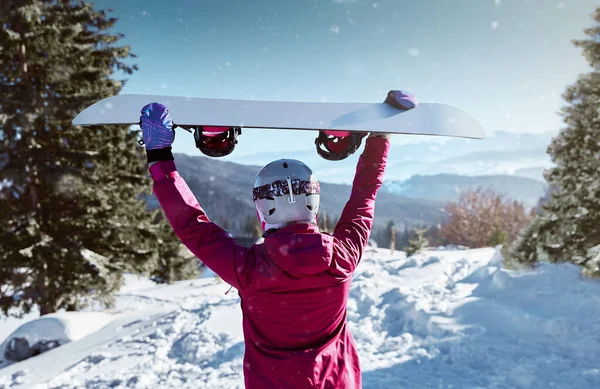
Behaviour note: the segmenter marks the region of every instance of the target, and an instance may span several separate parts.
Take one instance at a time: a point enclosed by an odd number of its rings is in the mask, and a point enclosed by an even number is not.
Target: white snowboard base
[[[338,130],[459,137],[480,139],[485,137],[485,132],[479,123],[465,112],[449,105],[433,103],[422,103],[408,111],[399,110],[385,103],[335,103],[289,102],[218,99],[153,95],[129,95],[125,94],[104,99],[83,110],[73,121],[73,125],[135,124],[139,122],[141,108],[147,104],[157,102],[167,106],[175,124],[189,126],[217,126],[253,128],[316,130]]]

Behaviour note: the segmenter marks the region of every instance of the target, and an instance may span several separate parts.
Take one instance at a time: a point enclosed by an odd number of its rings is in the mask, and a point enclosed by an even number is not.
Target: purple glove
[[[173,129],[173,123],[168,110],[165,106],[159,103],[151,103],[142,108],[141,112],[140,123],[142,130],[142,138],[147,151],[159,149],[170,148],[174,140],[175,133]]]
[[[400,90],[393,90],[389,92],[385,102],[398,109],[403,110],[409,110],[417,106],[418,104],[417,100],[415,96],[407,92]]]

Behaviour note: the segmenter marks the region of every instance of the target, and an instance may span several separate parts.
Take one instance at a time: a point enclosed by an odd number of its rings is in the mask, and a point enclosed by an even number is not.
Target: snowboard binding
[[[193,127],[189,126],[178,126],[187,130],[194,129],[195,146],[204,154],[211,157],[222,157],[231,154],[235,148],[235,145],[238,143],[237,138],[242,132],[240,127],[225,127],[197,126]]]
[[[319,134],[315,141],[317,152],[322,158],[332,161],[337,161],[342,160],[353,154],[361,145],[362,140],[367,134],[363,132],[333,131],[319,131]]]
[[[315,142],[318,154],[325,159],[333,161],[337,161],[342,160],[353,154],[361,145],[362,139],[368,134],[364,132],[334,131],[321,130]],[[384,102],[397,109],[403,111],[407,111],[412,109],[418,105],[417,101],[414,95],[400,90],[391,90],[388,93]]]

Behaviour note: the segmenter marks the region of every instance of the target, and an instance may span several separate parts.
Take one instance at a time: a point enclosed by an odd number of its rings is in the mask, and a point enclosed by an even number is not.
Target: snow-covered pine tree
[[[561,112],[566,126],[552,142],[547,150],[556,166],[546,173],[546,180],[553,189],[549,200],[543,205],[539,215],[511,249],[511,254],[521,261],[530,262],[545,260],[552,262],[571,262],[585,267],[593,273],[598,267],[598,257],[596,248],[600,245],[600,8],[596,8],[593,16],[596,26],[584,30],[589,39],[574,41],[575,46],[583,48],[583,54],[593,70],[580,76],[574,85],[569,86],[563,96],[568,104]]]
[[[79,111],[101,98],[117,94],[125,83],[119,78],[136,70],[129,47],[116,45],[121,36],[109,33],[116,20],[86,2],[77,0],[3,0],[0,4],[0,173],[0,308],[4,313],[19,314],[37,306],[43,315],[62,308],[75,310],[95,299],[110,304],[112,294],[121,284],[123,270],[149,272],[156,267],[158,256],[158,237],[163,236],[152,214],[148,213],[142,195],[149,192],[150,181],[136,142],[137,135],[126,126],[74,127],[70,122]],[[161,251],[167,257],[177,253]]]

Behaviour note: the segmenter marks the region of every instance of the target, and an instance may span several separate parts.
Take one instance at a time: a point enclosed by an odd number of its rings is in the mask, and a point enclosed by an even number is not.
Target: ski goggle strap
[[[270,199],[281,196],[289,195],[289,188],[287,180],[276,181],[253,189],[253,195],[254,201],[261,199]],[[299,195],[303,194],[307,195],[320,194],[320,186],[318,182],[314,181],[304,181],[297,179],[292,179],[291,181],[293,193],[295,195]]]

